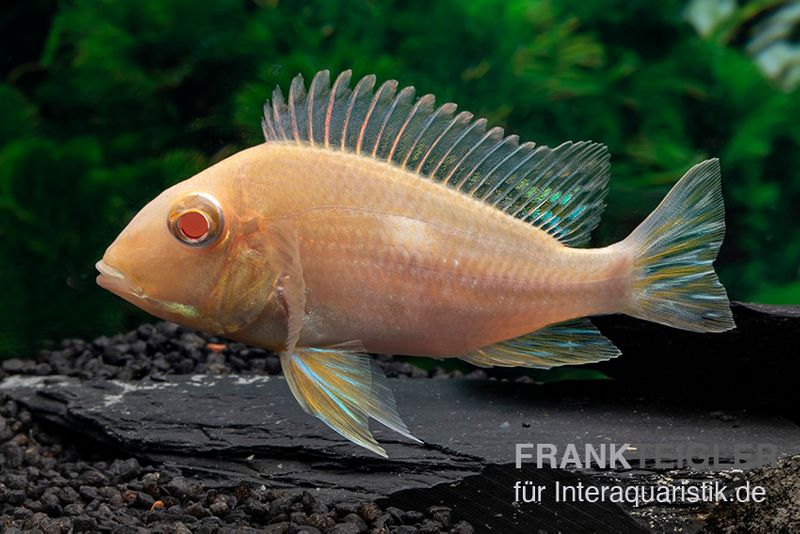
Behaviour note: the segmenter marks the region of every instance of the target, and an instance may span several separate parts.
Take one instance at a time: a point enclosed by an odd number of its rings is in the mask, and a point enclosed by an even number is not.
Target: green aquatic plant
[[[685,2],[502,0],[379,2],[190,1],[76,2],[39,1],[16,4],[0,16],[0,281],[0,354],[25,354],[45,340],[112,332],[142,318],[95,286],[93,265],[105,246],[149,197],[242,148],[260,142],[260,108],[276,83],[285,87],[294,74],[353,68],[355,77],[374,72],[380,80],[391,78],[454,102],[524,138],[551,145],[570,138],[606,142],[612,155],[611,194],[594,244],[610,243],[627,234],[657,203],[684,169],[708,157],[721,158],[729,227],[717,268],[733,299],[799,302],[800,239],[797,207],[800,197],[800,101],[797,90],[785,90],[764,76],[728,25],[702,36],[685,19]],[[748,21],[759,11],[746,6]]]

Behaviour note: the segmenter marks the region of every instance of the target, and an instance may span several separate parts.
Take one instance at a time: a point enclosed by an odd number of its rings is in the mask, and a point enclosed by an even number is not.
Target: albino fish
[[[322,71],[306,89],[301,76],[294,79],[287,100],[277,88],[261,122],[267,142],[242,151],[161,193],[138,213],[98,262],[98,284],[158,317],[277,352],[291,390],[302,407],[352,442],[386,456],[367,426],[369,417],[412,439],[380,370],[366,352],[462,359],[480,366],[517,366],[541,368],[597,362],[618,356],[619,350],[583,317],[620,312],[681,329],[717,333],[734,327],[727,296],[712,267],[725,232],[718,160],[708,160],[692,167],[648,218],[625,239],[605,248],[583,249],[603,210],[609,174],[607,147],[593,142],[566,142],[554,148],[521,142],[448,103],[435,108],[432,94],[415,99],[413,86],[398,91],[394,80],[375,88],[375,76],[367,76],[351,87],[351,71],[343,72],[331,86],[328,71]]]

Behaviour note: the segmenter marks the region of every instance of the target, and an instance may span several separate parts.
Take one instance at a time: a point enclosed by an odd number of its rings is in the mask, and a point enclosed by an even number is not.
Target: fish
[[[417,443],[401,417],[388,382],[371,353],[461,359],[474,365],[541,368],[602,362],[621,353],[587,318],[619,313],[693,332],[722,332],[735,327],[727,295],[713,268],[725,231],[720,162],[713,158],[692,166],[661,202],[629,236],[607,247],[586,248],[604,209],[610,172],[608,147],[592,141],[567,141],[553,147],[524,142],[449,102],[437,107],[431,94],[415,98],[415,89],[391,80],[377,86],[374,74],[353,82],[349,69],[332,80],[328,71],[320,71],[306,88],[302,75],[294,78],[286,98],[278,87],[265,105],[261,126],[266,142],[243,150],[162,192],[135,215],[97,263],[99,285],[157,317],[278,353],[290,389],[302,408],[350,441],[384,457],[388,456],[369,429],[370,418]]]

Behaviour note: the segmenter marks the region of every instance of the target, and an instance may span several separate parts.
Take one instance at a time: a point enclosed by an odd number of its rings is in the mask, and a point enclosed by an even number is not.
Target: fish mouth
[[[133,304],[163,319],[178,322],[184,322],[188,320],[196,320],[202,318],[199,311],[193,306],[171,301],[163,301],[147,296],[141,287],[134,284],[118,269],[108,264],[103,259],[94,264],[99,274],[96,278],[97,284]]]
[[[95,278],[98,285],[114,293],[121,295],[127,294],[142,297],[143,293],[141,288],[130,282],[122,272],[107,263],[102,259],[94,265],[100,274]]]

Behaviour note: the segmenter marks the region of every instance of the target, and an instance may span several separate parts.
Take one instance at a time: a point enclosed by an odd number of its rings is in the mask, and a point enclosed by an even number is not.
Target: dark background
[[[718,1],[541,0],[343,1],[280,2],[275,0],[65,1],[5,2],[0,25],[0,356],[25,355],[55,339],[120,332],[146,316],[94,284],[94,262],[137,210],[160,191],[235,152],[262,140],[259,123],[262,104],[277,83],[285,89],[299,71],[309,80],[318,69],[353,69],[355,78],[374,72],[380,81],[391,78],[486,117],[524,139],[552,145],[570,139],[590,139],[607,143],[612,155],[612,179],[607,211],[595,237],[595,244],[608,244],[625,236],[655,205],[690,165],[709,157],[721,158],[729,228],[717,268],[732,298],[769,303],[800,303],[800,149],[800,53],[795,50],[800,32],[783,2],[751,2],[729,11]]]

